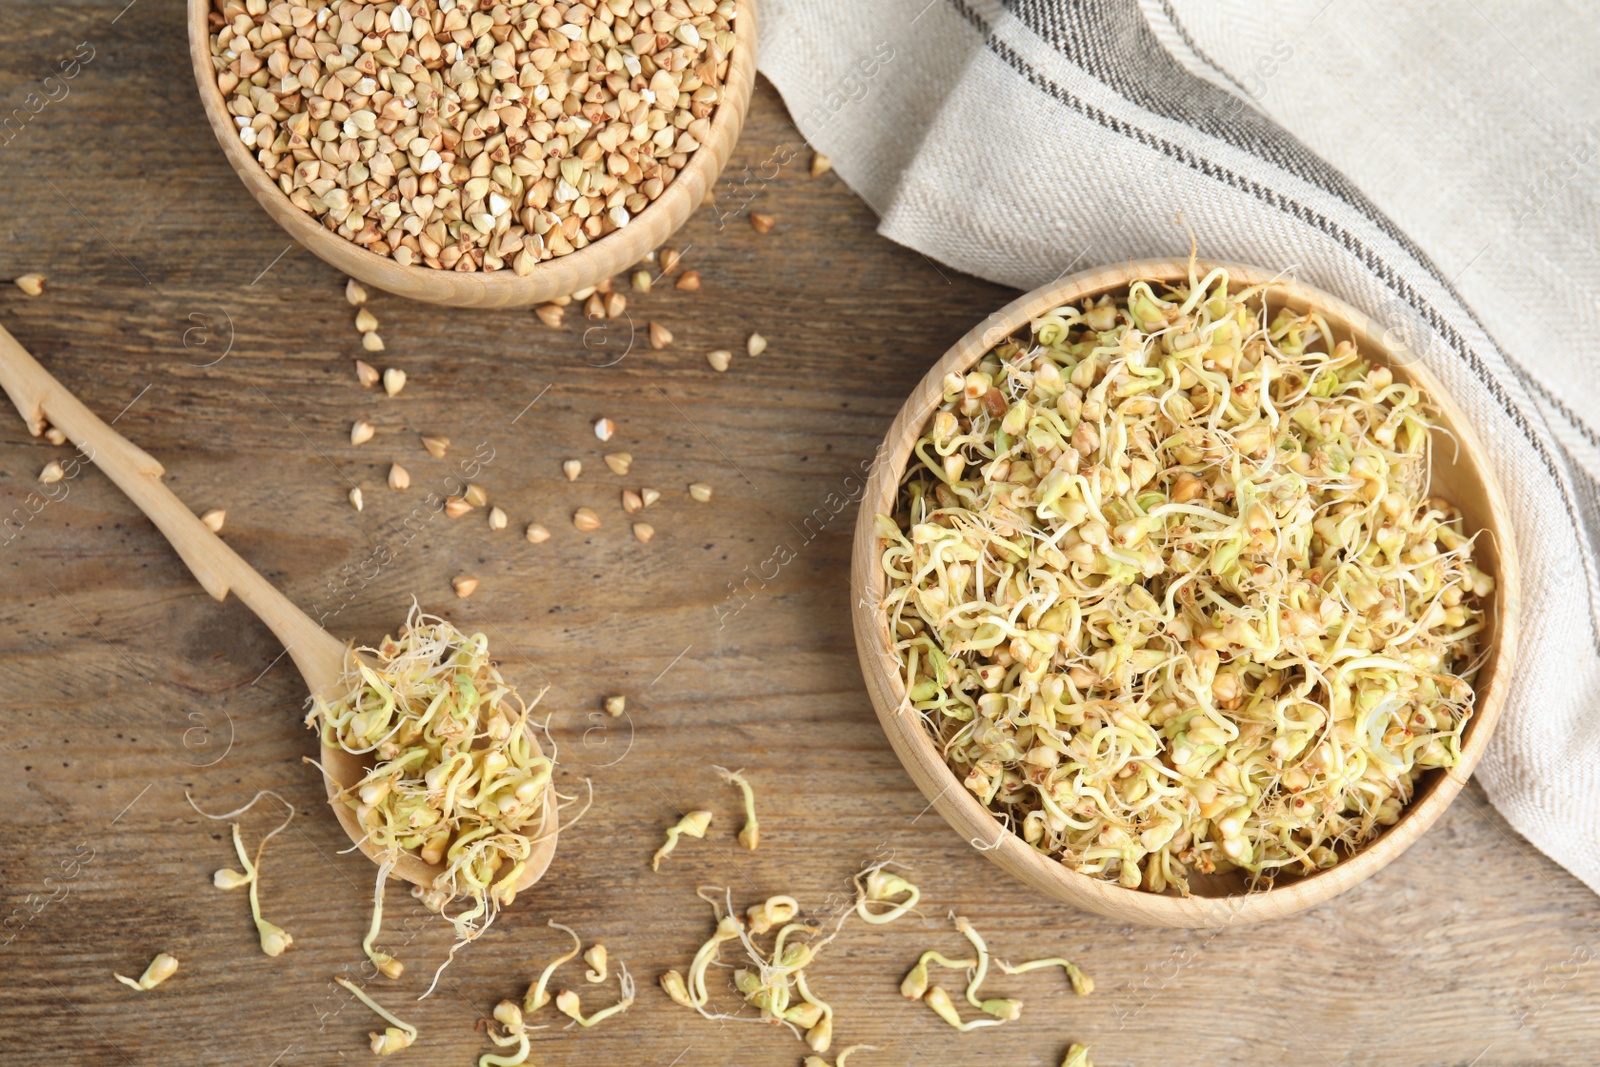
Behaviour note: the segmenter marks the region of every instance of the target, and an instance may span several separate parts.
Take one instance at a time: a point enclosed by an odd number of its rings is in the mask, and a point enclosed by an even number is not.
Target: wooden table
[[[194,102],[178,0],[58,5],[32,0],[0,24],[2,116],[83,40],[94,50],[66,95],[1,135],[0,277],[45,272],[45,296],[0,292],[0,321],[92,407],[167,465],[171,486],[196,509],[227,508],[226,539],[336,633],[372,642],[400,622],[412,598],[490,635],[510,674],[545,692],[569,792],[592,779],[595,805],[564,838],[550,874],[447,970],[434,997],[414,1004],[450,945],[450,931],[391,886],[383,944],[410,965],[401,982],[364,982],[424,1035],[395,1062],[468,1065],[487,1047],[480,1021],[565,946],[552,917],[603,943],[641,979],[634,1010],[591,1031],[540,1030],[534,1060],[546,1064],[798,1064],[805,1048],[783,1030],[707,1021],[667,1001],[654,978],[687,962],[711,926],[696,885],[728,886],[740,907],[779,891],[831,915],[863,862],[890,853],[915,870],[925,914],[881,929],[848,922],[812,972],[837,1011],[836,1044],[873,1043],[851,1064],[1056,1065],[1069,1041],[1089,1041],[1099,1064],[1509,1065],[1590,1063],[1600,1030],[1600,901],[1508,828],[1473,787],[1405,858],[1337,901],[1291,921],[1213,933],[1125,927],[1034,898],[929,813],[887,747],[862,688],[847,613],[848,541],[860,471],[905,393],[939,352],[1009,295],[876,237],[873,214],[834,176],[808,177],[809,153],[765,82],[718,200],[678,240],[704,287],[629,296],[627,319],[544,328],[529,312],[451,312],[374,295],[387,350],[376,362],[405,369],[410,384],[393,400],[357,386],[350,361],[362,354],[338,275],[285,240],[229,172]],[[0,675],[7,732],[0,867],[0,1039],[6,1064],[366,1063],[373,1018],[329,979],[362,973],[373,873],[324,809],[297,677],[270,636],[238,603],[209,600],[148,523],[92,469],[59,484],[45,505],[33,477],[59,450],[32,439],[8,410],[0,416],[0,597]],[[1066,953],[1098,979],[1094,996],[1075,999],[1057,973],[993,982],[1028,1001],[1020,1022],[961,1036],[897,993],[899,977],[924,947],[962,948],[944,914],[968,914],[1002,957]],[[278,790],[301,814],[265,852],[264,910],[297,939],[282,959],[260,955],[243,894],[214,890],[210,872],[234,863],[225,825],[200,818],[184,799],[224,812],[261,789]],[[492,533],[481,511],[453,521],[426,504],[480,445],[491,458],[478,478],[513,525]],[[758,790],[764,838],[755,854],[737,848],[737,795],[714,778],[711,763],[746,767]],[[679,812],[705,805],[719,814],[708,840],[686,842],[655,876],[646,860]],[[647,484],[662,491],[650,544],[633,540],[618,492]],[[183,961],[160,990],[137,995],[114,983],[164,949]],[[770,338],[768,353],[715,374],[705,351],[742,347],[751,329]],[[592,1010],[615,998],[568,967],[557,975]],[[741,216],[745,191],[778,225],[762,237]],[[583,536],[567,520],[576,506],[594,506],[605,524]],[[612,692],[628,694],[630,719],[595,715]],[[453,597],[449,579],[470,572],[483,584],[466,602]],[[419,432],[456,442],[444,462],[421,450]],[[604,469],[607,449],[635,456],[625,480]],[[641,339],[653,319],[676,335],[662,352]],[[384,487],[391,460],[411,469],[409,492]],[[260,808],[243,819],[252,844],[274,821]],[[379,427],[371,443],[348,444],[354,418]],[[589,430],[602,415],[619,427],[607,448]],[[520,536],[536,520],[554,533],[542,546]],[[687,498],[695,480],[715,486],[709,505]],[[585,462],[576,484],[561,476],[565,458]],[[344,500],[355,484],[368,502],[359,515]]]

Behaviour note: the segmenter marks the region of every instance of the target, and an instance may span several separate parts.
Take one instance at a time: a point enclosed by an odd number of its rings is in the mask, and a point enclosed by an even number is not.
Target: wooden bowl
[[[625,227],[572,253],[541,262],[528,277],[519,277],[509,267],[494,271],[459,272],[419,266],[404,266],[335,234],[290,201],[239,138],[211,64],[208,26],[209,0],[188,0],[188,28],[191,59],[204,111],[230,165],[259,204],[298,243],[340,271],[360,281],[395,294],[430,303],[464,307],[520,307],[542,302],[594,285],[641,261],[687,221],[723,170],[742,127],[755,80],[756,0],[741,0],[734,24],[738,39],[730,59],[726,97],[712,116],[710,135],[661,195]]]
[[[1169,927],[1211,927],[1283,917],[1326,900],[1364,880],[1397,857],[1433,823],[1462,788],[1485,749],[1507,695],[1516,642],[1519,574],[1514,538],[1503,498],[1481,445],[1468,422],[1431,373],[1383,344],[1384,327],[1337,298],[1255,267],[1201,262],[1197,268],[1202,276],[1215,265],[1227,266],[1232,283],[1270,283],[1269,302],[1298,310],[1315,304],[1339,338],[1349,337],[1363,353],[1426,391],[1441,409],[1441,428],[1436,431],[1432,490],[1461,508],[1468,532],[1483,531],[1474,553],[1477,565],[1496,577],[1484,663],[1477,680],[1475,709],[1463,736],[1459,765],[1425,774],[1398,822],[1334,868],[1280,882],[1274,889],[1247,893],[1240,873],[1191,878],[1192,895],[1158,894],[1079,874],[1036,850],[1004,826],[965,787],[945,763],[918,714],[910,709],[880,604],[886,587],[874,517],[892,510],[911,449],[942,400],[942,380],[949,371],[966,371],[994,346],[1050,309],[1107,293],[1124,293],[1135,279],[1175,282],[1189,278],[1187,260],[1148,260],[1078,273],[1022,296],[976,326],[935,364],[908,398],[888,432],[864,492],[854,538],[852,573],[853,620],[861,665],[871,700],[895,751],[922,792],[954,828],[1001,867],[1051,897],[1115,919]]]

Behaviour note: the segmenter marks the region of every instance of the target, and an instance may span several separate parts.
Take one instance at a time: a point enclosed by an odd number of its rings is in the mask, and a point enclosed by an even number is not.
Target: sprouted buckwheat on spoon
[[[1429,494],[1432,400],[1333,335],[1320,313],[1265,309],[1262,286],[1232,293],[1222,268],[1160,293],[1151,283],[1046,314],[945,383],[943,402],[918,441],[893,515],[877,519],[888,586],[884,604],[909,699],[967,787],[1034,847],[1082,873],[1156,891],[1188,888],[1187,874],[1239,869],[1263,887],[1282,869],[1306,873],[1331,866],[1396,821],[1424,770],[1453,766],[1472,706],[1482,608],[1494,581],[1476,567],[1458,510]]]
[[[350,657],[344,694],[332,703],[313,698],[306,722],[319,731],[323,745],[376,760],[364,777],[333,799],[353,807],[369,841],[388,857],[379,866],[372,926],[362,946],[382,973],[398,978],[400,964],[373,946],[381,925],[383,886],[403,851],[444,868],[430,887],[416,887],[413,894],[453,923],[460,945],[479,936],[515,895],[517,882],[537,841],[557,830],[546,822],[553,764],[528,732],[533,704],[523,702],[489,659],[486,635],[468,634],[414,606],[398,636]],[[453,916],[445,910],[456,897],[468,903]]]

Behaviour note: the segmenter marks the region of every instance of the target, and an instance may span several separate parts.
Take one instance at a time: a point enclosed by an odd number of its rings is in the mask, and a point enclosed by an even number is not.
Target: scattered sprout
[[[986,1011],[985,1002],[980,1000],[978,996],[979,988],[987,976],[989,961],[989,953],[985,941],[968,920],[961,916],[952,915],[951,918],[957,930],[969,940],[975,949],[977,962],[971,972],[965,996],[969,1004]]]
[[[759,825],[756,814],[753,787],[743,775],[742,769],[734,771],[719,766],[714,767],[726,782],[739,788],[742,794],[746,818],[745,823],[739,834],[739,841],[744,848],[753,851],[757,848],[759,841]]]
[[[803,969],[797,969],[794,973],[795,988],[803,1000],[821,1010],[821,1018],[806,1031],[805,1042],[815,1052],[822,1053],[827,1051],[831,1044],[833,1011],[831,1007],[817,997],[810,991]]]
[[[1060,967],[1064,969],[1076,994],[1084,997],[1093,992],[1095,985],[1094,980],[1083,972],[1074,964],[1063,958],[1055,957],[1029,961],[1016,965],[1012,965],[1000,960],[995,961],[997,968],[1007,975],[1016,975],[1035,970],[1053,967]]]
[[[192,808],[206,818],[221,821],[246,813],[265,796],[271,796],[286,807],[287,813],[282,823],[264,836],[259,843],[253,861],[244,847],[239,823],[230,823],[232,840],[243,871],[226,868],[213,872],[213,885],[226,891],[247,886],[253,920],[256,926],[261,949],[268,957],[277,957],[293,944],[293,937],[280,927],[264,919],[259,901],[259,873],[262,854],[268,841],[288,827],[295,815],[295,808],[275,792],[264,790],[257,792],[250,802],[234,811],[220,815],[212,815],[199,808],[186,790],[185,797]]]
[[[748,909],[752,924],[747,928],[734,910],[729,890],[702,886],[697,895],[712,906],[718,927],[695,955],[686,981],[675,969],[660,976],[662,988],[673,1001],[691,1007],[707,1018],[759,1022],[785,1026],[803,1039],[814,1052],[825,1052],[832,1041],[833,1008],[810,990],[805,969],[814,962],[819,951],[837,935],[839,926],[818,941],[819,928],[794,920],[800,908],[792,896],[776,896]],[[734,985],[746,1002],[759,1010],[756,1017],[710,1012],[706,978],[710,966],[717,963],[721,944],[736,939],[742,942],[749,965],[733,971]],[[779,925],[770,949],[765,949],[751,936],[769,930]],[[810,939],[793,944],[790,938],[805,935]],[[840,925],[849,913],[840,915]]]
[[[509,1055],[486,1053],[479,1057],[479,1067],[517,1067],[526,1062],[531,1050],[523,1012],[514,1001],[503,1000],[496,1007],[493,1013],[494,1021],[500,1024],[504,1032],[498,1034],[493,1027],[489,1028],[488,1035],[495,1044],[501,1047],[516,1046],[516,1052]]]
[[[697,1005],[691,1000],[687,985],[683,976],[679,971],[672,969],[662,974],[659,979],[659,983],[664,992],[676,1003],[685,1007],[693,1008]]]
[[[381,1056],[405,1049],[415,1043],[419,1033],[415,1027],[397,1018],[373,1000],[352,982],[342,976],[335,976],[335,982],[348,990],[367,1007],[391,1025],[381,1033],[369,1033],[372,1052]]]
[[[383,909],[383,894],[387,878],[393,866],[393,860],[389,859],[380,865],[375,885],[373,914],[369,930],[362,943],[363,950],[380,973],[391,979],[398,979],[404,971],[404,965],[393,957],[374,948],[374,943],[381,929]]]
[[[988,971],[989,955],[986,943],[969,921],[962,917],[951,915],[954,925],[973,945],[976,955],[973,959],[952,960],[935,951],[925,952],[903,981],[901,992],[910,999],[922,999],[925,1004],[951,1026],[963,1032],[1015,1020],[1021,1016],[1022,1002],[1013,998],[980,999],[979,991]],[[968,1003],[992,1017],[963,1021],[951,997],[942,986],[928,986],[927,965],[931,960],[951,969],[967,968],[968,982],[965,994]]]
[[[903,995],[912,1000],[921,1000],[929,988],[928,964],[933,961],[943,967],[955,970],[969,970],[976,967],[978,962],[975,958],[950,959],[936,950],[928,950],[923,953],[917,962],[904,978],[900,987]]]
[[[713,814],[709,811],[700,810],[691,812],[684,816],[673,826],[667,829],[665,842],[654,854],[651,862],[652,870],[658,872],[660,861],[674,851],[680,836],[685,835],[698,839],[703,838],[713,818]]]
[[[117,981],[137,991],[147,991],[153,989],[175,973],[179,966],[178,959],[162,951],[155,957],[147,967],[139,979],[135,980],[119,974],[113,974]]]
[[[908,913],[920,899],[920,890],[906,879],[884,869],[893,862],[884,860],[866,867],[853,878],[857,893],[855,911],[862,920],[870,924],[879,925],[890,923]],[[896,902],[893,898],[904,895],[904,900]],[[888,910],[873,910],[882,906]]]
[[[584,1028],[589,1028],[613,1016],[627,1011],[633,1004],[635,997],[635,983],[625,964],[619,964],[618,972],[620,991],[619,1001],[586,1017],[582,1015],[579,994],[570,990],[563,990],[556,998],[556,1009]]]
[[[531,1015],[550,1002],[551,998],[547,990],[550,979],[557,968],[577,956],[581,950],[581,940],[573,929],[549,919],[548,926],[563,931],[572,937],[574,943],[572,949],[552,962],[544,969],[535,983],[531,985],[525,995],[522,1007],[523,1014]]]
[[[742,925],[736,916],[730,914],[719,917],[717,926],[710,938],[700,947],[691,963],[687,979],[689,1003],[699,1012],[709,1018],[717,1017],[707,1011],[709,996],[705,982],[708,967],[717,959],[721,945],[728,941],[742,938]]]
[[[985,1027],[1002,1025],[1003,1019],[986,1017],[963,1021],[950,996],[941,986],[935,985],[929,989],[923,998],[923,1002],[948,1024],[962,1032],[966,1032]]]
[[[385,1029],[383,1033],[369,1032],[370,1047],[375,1055],[385,1056],[409,1047],[416,1041],[416,1034],[398,1027],[390,1026]]]
[[[608,973],[608,955],[606,947],[602,944],[596,944],[584,954],[584,961],[591,969],[586,972],[585,979],[591,983],[602,983],[606,981]]]
[[[983,1001],[980,1006],[981,1010],[1003,1021],[1013,1021],[1020,1017],[1022,1008],[1022,1002],[1014,998],[991,998]]]
[[[823,1017],[823,1010],[820,1005],[808,1002],[802,1002],[789,1008],[781,1014],[783,1021],[803,1030],[808,1030],[818,1024]]]
[[[776,895],[768,898],[760,904],[751,906],[747,911],[750,933],[759,935],[764,934],[774,927],[791,922],[799,914],[799,903],[794,897],[785,895]]]
[[[1476,567],[1460,511],[1428,493],[1435,409],[1428,396],[1334,337],[1320,311],[1269,310],[1264,286],[1231,291],[1224,268],[1158,293],[1151,283],[1045,314],[944,384],[943,401],[915,445],[894,514],[876,520],[888,588],[883,602],[907,695],[964,785],[1028,843],[1077,871],[1133,888],[1188,891],[1187,874],[1241,869],[1263,888],[1283,869],[1306,873],[1330,867],[1397,820],[1425,770],[1454,766],[1472,705],[1483,609],[1494,579]]]
[[[1074,1043],[1070,1046],[1062,1063],[1061,1067],[1093,1067],[1092,1061],[1088,1058],[1088,1045]]]
[[[213,883],[216,888],[230,890],[250,885],[252,877],[229,868],[224,868],[214,872]]]

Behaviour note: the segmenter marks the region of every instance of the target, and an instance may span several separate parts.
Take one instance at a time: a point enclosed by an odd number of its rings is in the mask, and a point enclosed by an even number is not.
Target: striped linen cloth
[[[1596,891],[1600,891],[1600,435],[1600,165],[1600,84],[1589,58],[1600,53],[1600,26],[1572,0],[1398,4],[1368,0],[761,0],[760,68],[782,93],[801,132],[881,217],[880,233],[946,265],[1004,284],[1031,289],[1071,271],[1133,258],[1186,254],[1191,227],[1205,256],[1283,269],[1340,297],[1397,331],[1460,403],[1485,443],[1508,495],[1524,571],[1521,639],[1512,697],[1477,777],[1509,824]]]

